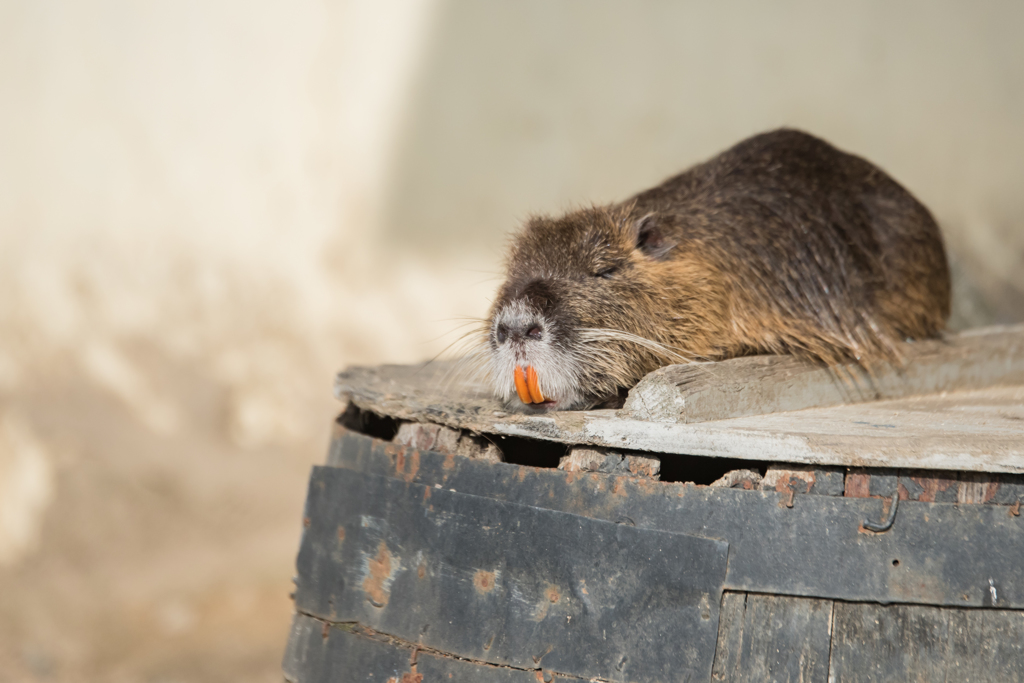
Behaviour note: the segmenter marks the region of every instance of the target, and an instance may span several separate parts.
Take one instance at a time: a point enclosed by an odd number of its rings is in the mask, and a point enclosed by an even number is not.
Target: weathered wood
[[[333,683],[337,681],[375,681],[402,680],[402,675],[411,672],[409,651],[355,635],[345,628],[339,628],[298,613],[294,617],[282,666],[285,680],[291,683]]]
[[[780,683],[808,683],[828,680],[829,648],[833,601],[729,592],[724,594],[720,614],[718,647],[711,680],[733,683],[762,683],[769,681]]]
[[[900,344],[901,364],[876,363],[871,365],[870,374],[859,365],[851,364],[832,369],[790,356],[754,356],[719,362],[669,366],[651,373],[630,391],[624,410],[637,419],[689,423],[936,393],[986,388],[995,385],[1024,383],[1024,326],[985,328],[941,339]]]
[[[870,470],[857,469],[848,471],[845,478],[845,497],[867,497],[890,498],[898,492],[900,500],[946,503],[1012,505],[1024,499],[1024,478],[1014,475],[968,472],[939,472],[880,469]]]
[[[893,470],[850,472],[844,496],[836,496],[839,472],[816,468],[772,467],[764,490],[700,487],[621,475],[517,466],[424,449],[417,431],[407,445],[350,432],[339,424],[326,467],[313,470],[296,594],[297,614],[284,662],[286,680],[296,683],[375,679],[386,683],[583,681],[593,679],[592,660],[605,657],[601,680],[831,681],[1024,681],[1024,612],[1024,595],[1018,477]],[[718,555],[719,570],[683,565],[664,551],[680,537],[729,548]],[[696,607],[699,622],[713,629],[703,649],[707,669],[693,666],[694,633],[656,613],[669,592],[672,613]],[[906,493],[913,498],[900,505],[896,524],[884,534],[864,533],[856,528],[865,516],[880,517],[883,497]],[[622,576],[660,592],[645,597],[622,592]],[[585,627],[598,614],[616,629],[600,636]],[[691,589],[716,571],[724,574],[712,592]],[[652,660],[683,653],[682,663],[650,667]],[[521,604],[548,606],[527,623]],[[588,591],[550,590],[570,586],[583,577]],[[586,561],[567,551],[576,544],[587,548]],[[661,554],[665,571],[649,573]],[[640,653],[638,662],[611,655]],[[623,561],[607,565],[609,552]],[[609,620],[605,604],[620,615]]]
[[[561,458],[557,469],[568,472],[598,472],[610,474],[630,474],[634,476],[658,479],[661,465],[660,458],[635,455],[625,455],[605,449],[599,449],[581,447],[571,449],[569,454]]]
[[[285,680],[291,683],[339,683],[373,681],[380,683],[536,683],[549,680],[566,681],[564,677],[556,678],[541,669],[524,670],[470,661],[418,649],[416,644],[400,642],[382,633],[372,637],[361,633],[358,624],[336,625],[298,613],[294,618],[283,665]]]
[[[743,649],[744,623],[744,617],[746,610],[747,593],[730,591],[725,591],[723,595],[719,614],[719,630],[714,664],[712,674],[712,681],[741,681],[737,676],[734,680]]]
[[[492,462],[502,462],[502,454],[496,445],[484,437],[462,432],[458,430],[431,423],[402,423],[394,439],[395,443],[412,446],[417,449],[432,450],[444,453],[451,453]]]
[[[444,375],[442,368],[388,367],[349,370],[338,375],[337,394],[362,409],[406,420],[433,422],[485,434],[523,436],[571,444],[671,454],[697,455],[799,464],[1024,473],[1024,387],[1018,386],[799,411],[692,424],[649,422],[622,416],[619,411],[559,412],[541,415],[511,414],[483,389],[477,395],[451,388],[446,394],[432,388]]]
[[[583,678],[653,683],[686,676],[707,680],[713,663],[721,592],[727,564],[727,542],[605,521],[487,498],[399,479],[318,466],[311,477],[305,515],[307,523],[298,557],[295,601],[297,610],[330,622],[353,622],[410,642],[472,660],[521,669],[543,668]],[[674,633],[675,641],[665,641],[663,633]]]
[[[624,410],[540,413],[513,412],[494,398],[487,384],[461,380],[451,364],[437,363],[424,366],[384,366],[377,368],[352,368],[337,375],[336,395],[360,408],[403,420],[440,424],[481,434],[524,436],[572,444],[657,453],[713,456],[814,465],[1024,473],[1024,384],[935,394],[694,423],[649,421]],[[1017,348],[1024,364],[1024,326],[1006,330],[958,337],[950,352],[966,355],[962,364],[943,368],[931,363],[932,387],[958,384],[975,386],[987,378],[993,382],[1019,382]],[[974,367],[965,352],[976,340],[978,352],[989,344],[996,349],[992,358]],[[906,377],[922,377],[917,386],[925,386],[928,373],[912,364],[903,370]],[[729,360],[715,367],[741,362],[797,362],[790,358],[769,360]],[[752,387],[760,382],[747,379]],[[711,391],[711,379],[704,388]]]
[[[899,479],[899,474],[897,470],[885,469],[868,470],[860,469],[850,469],[845,478],[845,487],[844,496],[858,498],[875,497],[891,497],[896,493]]]
[[[947,659],[947,673],[945,681],[964,681],[987,683],[1024,680],[1024,612],[1004,610],[991,611],[967,610],[946,610],[949,618],[949,635],[950,643]]]
[[[763,478],[758,472],[747,469],[740,469],[730,471],[708,486],[716,488],[736,488],[748,490],[760,489]]]
[[[865,533],[859,529],[864,519],[882,520],[888,500],[793,493],[793,507],[784,506],[790,495],[771,491],[705,487],[596,473],[568,473],[552,468],[524,467],[506,463],[492,464],[429,452],[418,452],[340,429],[327,459],[329,465],[531,506],[563,511],[618,523],[720,539],[730,543],[726,589],[854,601],[902,602],[971,607],[1024,608],[1024,515],[1013,517],[1011,505],[902,502],[893,528],[884,533]],[[998,592],[993,606],[989,578]]]
[[[911,605],[895,605],[885,606],[869,604],[837,603],[835,607],[835,617],[830,667],[832,676],[836,683],[877,681],[883,683],[894,681],[945,681],[948,651],[948,616],[943,608]]]
[[[894,681],[961,681],[998,683],[1024,680],[1024,613],[1004,610],[963,610],[925,606],[836,603],[829,676],[837,683],[877,681],[883,683]]]
[[[827,468],[807,466],[783,466],[773,465],[768,468],[758,487],[764,490],[774,490],[780,493],[790,494],[790,501],[793,493],[839,496],[843,495],[845,472],[839,468]]]

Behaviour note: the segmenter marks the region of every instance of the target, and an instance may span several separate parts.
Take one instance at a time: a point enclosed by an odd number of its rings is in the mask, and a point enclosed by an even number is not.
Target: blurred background
[[[0,681],[277,681],[292,608],[288,596],[309,467],[324,460],[332,415],[331,374],[347,364],[417,361],[439,352],[464,317],[482,316],[498,283],[505,236],[529,214],[624,198],[757,132],[784,125],[800,127],[881,165],[932,209],[943,228],[955,273],[954,328],[1024,320],[1024,4],[1017,1],[717,2],[654,1],[290,0],[0,0]]]

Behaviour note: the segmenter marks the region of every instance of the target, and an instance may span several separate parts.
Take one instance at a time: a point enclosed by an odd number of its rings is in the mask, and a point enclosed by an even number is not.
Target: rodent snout
[[[514,341],[523,341],[527,339],[531,339],[539,341],[543,339],[543,325],[537,321],[530,321],[525,323],[514,322],[510,323],[499,323],[496,328],[496,339],[499,344],[503,344],[510,338]]]
[[[492,313],[489,340],[491,351],[492,376],[498,393],[506,398],[517,395],[523,404],[545,409],[550,409],[572,393],[569,382],[572,372],[556,342],[557,333],[556,322],[547,317],[533,302],[520,297],[501,302]]]

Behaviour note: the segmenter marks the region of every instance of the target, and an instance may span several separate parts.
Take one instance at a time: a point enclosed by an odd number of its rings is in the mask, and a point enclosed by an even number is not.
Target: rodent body
[[[717,156],[619,204],[582,209],[557,218],[533,217],[513,240],[506,264],[507,276],[488,317],[487,340],[491,374],[496,391],[507,400],[517,394],[523,403],[547,409],[581,409],[612,402],[652,369],[675,362],[722,359],[756,353],[794,353],[830,364],[895,358],[893,342],[936,336],[945,325],[950,305],[949,272],[940,232],[928,209],[879,168],[805,133],[784,129],[751,137]]]

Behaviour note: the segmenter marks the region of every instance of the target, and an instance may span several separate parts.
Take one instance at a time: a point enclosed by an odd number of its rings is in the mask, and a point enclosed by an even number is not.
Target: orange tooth
[[[532,399],[527,384],[527,380],[525,374],[520,366],[516,366],[514,372],[514,380],[517,393],[522,402],[528,404],[532,402]]]
[[[528,366],[526,370],[527,387],[529,391],[529,394],[534,403],[543,403],[545,400],[539,388],[537,372],[532,366]]]

